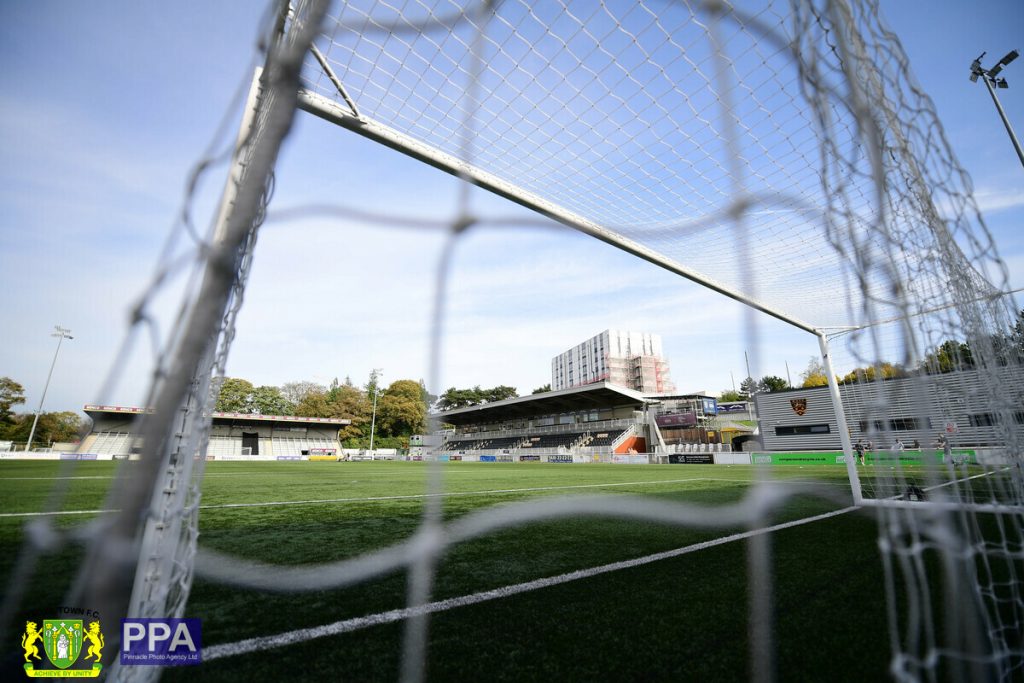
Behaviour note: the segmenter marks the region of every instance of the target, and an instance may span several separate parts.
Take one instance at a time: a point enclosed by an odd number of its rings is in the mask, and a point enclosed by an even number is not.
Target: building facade
[[[552,359],[551,388],[557,391],[599,382],[603,382],[645,393],[669,393],[676,390],[670,376],[669,362],[663,356],[661,336],[656,334],[608,329]]]
[[[838,425],[828,386],[803,388],[754,395],[764,451],[835,450],[841,448],[841,429],[847,429],[852,442],[860,440],[876,449],[891,449],[898,438],[908,449],[933,448],[939,436],[949,439],[954,447],[1001,447],[1024,442],[1024,366],[1015,365],[984,370],[965,370],[943,374],[889,379],[883,381],[841,385],[839,389],[847,425]],[[1000,387],[996,402],[992,397],[991,386]]]

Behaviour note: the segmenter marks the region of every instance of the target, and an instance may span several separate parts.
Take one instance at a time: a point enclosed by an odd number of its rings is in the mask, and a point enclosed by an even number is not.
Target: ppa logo
[[[145,665],[176,666],[197,665],[201,663],[201,620],[197,618],[184,619],[172,618],[127,618],[122,620],[121,665]]]

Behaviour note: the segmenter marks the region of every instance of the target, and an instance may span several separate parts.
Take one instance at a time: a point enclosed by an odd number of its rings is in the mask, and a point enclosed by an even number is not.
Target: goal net
[[[436,392],[448,279],[448,255],[469,228],[489,220],[472,212],[467,187],[479,187],[746,305],[740,324],[758,367],[761,322],[767,315],[817,337],[855,503],[876,509],[888,607],[893,676],[900,680],[1011,680],[1024,672],[1022,573],[1024,507],[1021,322],[1004,265],[929,100],[915,81],[899,41],[881,22],[875,0],[638,1],[617,3],[496,1],[310,2],[274,6],[264,67],[255,80],[216,232],[198,252],[199,269],[182,305],[180,332],[168,343],[153,385],[143,442],[144,475],[113,491],[110,508],[122,511],[90,540],[90,557],[75,588],[107,614],[183,617],[193,574],[250,587],[318,590],[365,581],[402,566],[410,572],[402,678],[419,679],[429,631],[428,612],[434,568],[447,547],[490,531],[570,512],[650,519],[696,526],[761,525],[783,489],[764,487],[728,514],[652,503],[560,499],[500,517],[483,514],[455,527],[442,522],[439,498],[428,498],[420,531],[408,544],[326,567],[277,568],[197,549],[198,505],[211,395],[216,395],[267,203],[277,152],[300,109],[462,179],[454,217],[439,217],[451,234],[436,284],[430,390]],[[766,546],[751,544],[750,658],[771,662],[771,579],[765,578]],[[401,223],[404,217],[343,200],[331,209]],[[893,450],[897,437],[918,434],[916,457]],[[944,597],[943,624],[928,607],[936,590]],[[116,671],[118,678],[155,676],[147,666]],[[430,492],[443,492],[440,464],[431,466]],[[858,463],[858,441],[873,446],[863,467]],[[960,435],[970,426],[982,441],[966,444]]]

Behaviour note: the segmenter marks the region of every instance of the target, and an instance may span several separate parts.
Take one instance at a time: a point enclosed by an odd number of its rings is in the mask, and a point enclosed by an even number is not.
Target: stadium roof
[[[520,397],[441,412],[434,415],[441,422],[458,426],[483,422],[497,422],[562,412],[569,412],[595,408],[634,404],[640,406],[649,400],[646,396],[638,392],[603,382],[583,386]]]
[[[350,419],[292,416],[269,415],[229,412],[213,412],[212,417],[215,422],[231,421],[236,422],[267,422],[286,423],[299,425],[318,424],[325,424],[343,426],[351,424]],[[149,414],[153,412],[153,408],[146,408],[115,406],[85,405],[83,410],[87,415],[96,414],[126,414],[130,415]]]

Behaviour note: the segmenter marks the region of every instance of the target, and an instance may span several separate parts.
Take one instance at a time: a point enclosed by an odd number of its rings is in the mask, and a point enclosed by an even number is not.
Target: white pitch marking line
[[[0,481],[31,480],[67,480],[90,479],[109,479],[114,478],[110,475],[96,475],[94,476],[76,476],[54,477],[0,477]]]
[[[373,626],[399,621],[415,616],[440,612],[524,593],[620,570],[632,568],[752,537],[838,516],[858,509],[857,505],[846,508],[765,528],[733,534],[728,536],[638,558],[575,571],[460,597],[437,601],[416,607],[408,607],[340,621],[312,628],[299,629],[269,636],[258,637],[204,648],[202,657],[206,661],[284,646],[328,636],[350,632]]]

